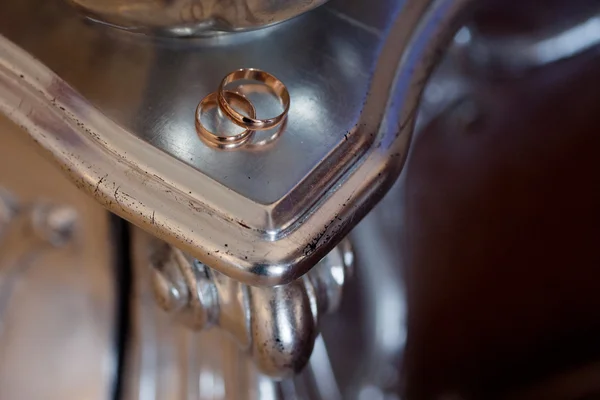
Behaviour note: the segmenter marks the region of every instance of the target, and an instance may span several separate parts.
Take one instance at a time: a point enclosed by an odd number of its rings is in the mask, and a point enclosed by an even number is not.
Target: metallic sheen
[[[31,213],[31,223],[33,232],[41,239],[54,246],[62,246],[72,239],[76,230],[77,218],[78,218],[76,210],[69,206],[45,203],[41,203],[34,206]]]
[[[214,0],[67,0],[79,9],[90,19],[125,29],[138,32],[157,33],[173,36],[189,36],[207,34],[222,31],[239,31],[259,28],[275,24],[294,17],[323,4],[327,0],[238,0],[232,1]]]
[[[280,379],[294,375],[304,368],[312,353],[317,333],[317,325],[323,314],[334,312],[340,307],[344,285],[352,268],[353,256],[350,243],[346,239],[305,276],[289,284],[273,287],[254,287],[241,284],[195,261],[170,245],[137,233],[136,246],[147,246],[151,254],[150,259],[153,290],[158,303],[164,310],[172,313],[185,324],[195,329],[206,329],[216,326],[228,333],[242,349],[251,355],[257,367],[263,374]]]
[[[0,398],[8,400],[33,399],[58,400],[105,400],[113,397],[118,371],[118,347],[116,341],[118,329],[117,307],[119,298],[116,281],[115,248],[113,243],[109,214],[91,198],[79,190],[50,162],[42,157],[31,144],[28,135],[4,117],[0,115],[0,193],[9,193],[13,201],[11,222],[0,239]]]
[[[406,295],[403,278],[402,249],[397,245],[398,235],[404,225],[402,209],[397,206],[403,202],[402,186],[398,183],[370,214],[355,228],[350,236],[356,253],[349,248],[349,241],[343,241],[326,259],[332,279],[343,265],[348,276],[354,276],[333,292],[331,305],[340,303],[335,313],[323,316],[318,323],[320,334],[316,337],[311,358],[301,373],[282,379],[274,379],[261,373],[246,348],[238,340],[247,329],[240,325],[240,331],[224,332],[221,321],[218,327],[193,331],[173,321],[176,314],[159,311],[152,297],[148,257],[156,247],[154,239],[139,229],[133,229],[134,289],[132,293],[132,329],[124,380],[126,387],[123,399],[128,400],[160,400],[169,397],[185,400],[226,400],[233,399],[256,400],[268,399],[287,400],[298,399],[325,400],[398,398],[398,385],[406,337]],[[227,308],[225,314],[243,316],[237,297],[227,297],[226,293],[237,293],[226,288],[220,294],[220,309]],[[322,265],[311,270],[309,277],[324,270]],[[228,285],[238,285],[230,279]]]
[[[217,90],[217,97],[219,105],[222,111],[238,125],[251,130],[267,130],[275,127],[282,123],[287,116],[290,106],[290,95],[285,85],[278,79],[267,72],[252,68],[243,68],[230,73],[224,77]],[[252,116],[247,116],[242,114],[234,109],[227,98],[225,87],[229,84],[239,80],[255,80],[263,83],[278,97],[281,102],[283,109],[281,113],[274,117],[265,119],[257,119]]]
[[[359,0],[330,3],[292,21],[261,31],[186,41],[140,36],[83,22],[71,7],[28,0],[7,0],[0,7],[0,110],[24,129],[80,187],[113,212],[179,248],[218,271],[249,285],[275,285],[292,282],[310,269],[336,245],[382,197],[400,174],[414,122],[420,93],[442,47],[448,42],[469,0],[388,0],[375,3]],[[216,88],[223,72],[250,66],[271,72],[287,84],[292,101],[285,134],[265,149],[253,148],[225,152],[205,146],[195,133],[194,111],[200,96]]]
[[[19,208],[18,201],[15,197],[14,194],[5,189],[0,187],[0,239],[7,230],[10,224],[17,213]]]
[[[244,142],[253,131],[246,129],[240,133],[233,135],[222,135],[209,131],[203,124],[201,120],[202,113],[208,106],[217,106],[217,92],[212,92],[203,98],[196,109],[196,127],[199,135],[200,135],[205,139],[218,145],[227,144],[240,144]],[[224,91],[224,98],[246,111],[250,117],[254,117],[256,113],[254,106],[244,96],[232,91]]]
[[[502,15],[513,16],[507,21],[501,18],[495,25],[499,25],[500,32],[489,31],[484,21],[477,20],[460,30],[456,38],[470,64],[487,73],[518,73],[572,57],[600,44],[600,5],[595,0],[574,0],[567,2],[554,1],[550,6],[538,10],[534,2],[529,5],[516,2],[487,2],[487,12],[492,13],[496,10]],[[513,27],[522,25],[511,19],[529,21],[529,25],[536,29],[525,30]]]

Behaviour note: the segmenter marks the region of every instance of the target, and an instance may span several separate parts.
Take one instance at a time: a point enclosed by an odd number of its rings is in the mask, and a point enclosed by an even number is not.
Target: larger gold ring
[[[230,117],[233,122],[242,127],[252,130],[265,130],[270,129],[280,124],[286,117],[290,107],[290,95],[285,85],[278,79],[274,76],[264,71],[252,68],[244,68],[229,73],[221,82],[217,91],[218,104],[223,112]],[[255,116],[245,116],[234,109],[229,103],[226,97],[224,87],[230,83],[237,80],[255,80],[263,83],[272,90],[275,95],[279,98],[284,109],[282,113],[275,117],[266,119],[256,119]]]
[[[201,102],[197,105],[195,122],[198,133],[205,139],[214,144],[238,144],[244,142],[252,132],[252,130],[246,129],[240,133],[235,135],[219,135],[205,128],[201,121],[201,115],[203,110],[210,105],[217,106],[217,92],[212,92],[201,100]],[[256,115],[255,107],[253,105],[247,98],[240,94],[232,91],[225,91],[224,94],[228,99],[228,100],[237,105],[244,111],[248,113],[250,117],[254,118]]]

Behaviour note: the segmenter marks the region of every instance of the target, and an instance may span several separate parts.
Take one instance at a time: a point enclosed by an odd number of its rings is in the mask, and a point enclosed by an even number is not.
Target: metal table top
[[[401,170],[420,92],[441,46],[452,33],[457,15],[469,0],[419,1],[388,0],[374,3],[357,0],[329,4],[286,23],[258,31],[192,39],[159,38],[126,32],[86,21],[66,4],[57,1],[11,0],[0,4],[0,109],[27,131],[62,164],[71,177],[112,211],[189,252],[218,270],[251,284],[279,284],[301,275],[340,240],[389,188]],[[240,67],[256,67],[274,74],[288,86],[292,99],[286,129],[278,140],[264,148],[242,148],[232,151],[215,150],[201,143],[194,129],[194,110],[201,98],[216,88],[223,75]]]

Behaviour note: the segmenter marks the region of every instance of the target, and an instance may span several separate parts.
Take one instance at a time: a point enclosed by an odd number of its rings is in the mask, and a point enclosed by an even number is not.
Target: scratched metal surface
[[[400,7],[401,1],[376,2],[366,8],[361,0],[344,2],[344,14],[337,10],[335,4],[318,9],[292,21],[262,31],[223,36],[213,39],[153,39],[147,36],[132,34],[85,21],[70,7],[57,1],[11,0],[0,3],[0,33],[39,59],[104,113],[127,130],[235,191],[259,203],[268,204],[281,199],[307,178],[314,187],[322,174],[310,174],[336,146],[343,144],[345,136],[356,124],[367,92],[369,80],[388,25]],[[241,67],[257,67],[273,73],[288,86],[292,101],[286,131],[275,144],[264,150],[242,150],[226,152],[208,147],[198,139],[194,125],[194,110],[203,96],[216,89],[221,78],[228,72]]]
[[[194,40],[161,39],[128,33],[86,22],[59,1],[41,5],[31,0],[10,0],[0,6],[0,109],[45,149],[81,189],[88,192],[111,211],[198,258],[202,262],[231,277],[252,285],[278,285],[302,276],[336,245],[384,195],[400,173],[415,119],[419,95],[432,68],[470,0],[408,1],[403,6],[397,1],[378,3],[373,8],[364,0],[354,0],[326,6],[297,19],[266,30],[246,34]],[[247,62],[276,74],[289,86],[293,104],[285,134],[268,149],[219,152],[203,147],[192,127],[194,107],[207,90],[214,90],[221,76]]]

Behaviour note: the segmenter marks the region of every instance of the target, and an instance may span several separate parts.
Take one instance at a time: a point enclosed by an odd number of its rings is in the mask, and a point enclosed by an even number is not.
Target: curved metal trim
[[[345,174],[323,199],[318,201],[311,212],[293,226],[285,236],[266,240],[262,234],[232,221],[209,204],[199,202],[193,192],[175,182],[165,182],[158,174],[163,166],[175,171],[177,176],[195,173],[192,168],[172,158],[164,157],[164,153],[130,134],[103,115],[43,65],[0,35],[0,110],[29,133],[34,141],[47,151],[79,187],[92,195],[109,210],[196,257],[202,262],[231,277],[251,285],[276,285],[289,282],[304,274],[332,249],[384,195],[400,173],[407,151],[409,140],[414,124],[420,94],[444,44],[448,42],[456,28],[459,14],[471,0],[440,0],[429,3],[411,1],[402,9],[391,29],[381,54],[355,135],[362,140],[374,136],[375,141],[361,163]],[[199,185],[205,185],[222,194],[221,198],[240,195],[197,173]]]

